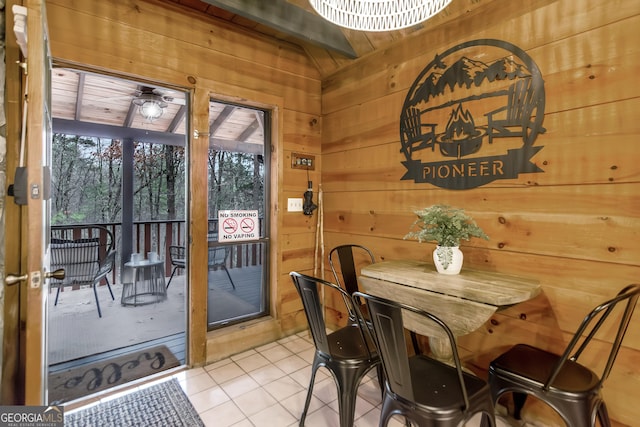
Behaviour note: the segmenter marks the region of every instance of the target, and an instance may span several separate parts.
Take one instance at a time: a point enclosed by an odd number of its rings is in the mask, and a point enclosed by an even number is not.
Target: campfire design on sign
[[[505,41],[484,39],[463,43],[437,55],[418,76],[407,94],[400,117],[401,151],[407,159],[401,163],[408,169],[402,180],[413,180],[417,183],[430,183],[439,187],[457,190],[475,188],[500,179],[515,179],[519,174],[544,172],[530,159],[544,147],[534,145],[539,134],[545,133],[543,123],[545,99],[544,83],[537,65],[523,50]],[[485,63],[473,57],[490,58]]]

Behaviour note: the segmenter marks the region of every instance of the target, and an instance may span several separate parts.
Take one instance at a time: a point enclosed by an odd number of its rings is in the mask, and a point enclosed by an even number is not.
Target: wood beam
[[[180,123],[184,120],[186,113],[186,107],[185,105],[181,105],[178,111],[174,117],[167,130],[167,132],[171,133],[175,132],[175,131]]]
[[[246,18],[326,49],[337,52],[351,59],[356,59],[357,55],[347,39],[338,26],[327,21],[319,16],[294,5],[285,0],[203,0],[204,2]]]
[[[259,123],[257,119],[247,126],[244,130],[237,138],[237,140],[243,142],[247,140],[259,127]]]
[[[185,146],[186,138],[184,134],[173,134],[162,132],[93,123],[62,119],[53,119],[53,132],[57,133],[104,138],[118,139],[123,141],[129,139],[133,141],[160,144],[179,146]],[[236,152],[241,152],[251,154],[264,154],[264,148],[261,144],[247,143],[240,140],[232,140],[212,137],[209,138],[209,147],[214,149]]]
[[[80,120],[81,118],[82,102],[80,102],[84,97],[84,91],[85,79],[86,73],[80,73],[79,75],[77,89],[75,115],[75,120]]]
[[[209,133],[212,137],[217,130],[228,118],[232,114],[236,107],[228,105],[223,108],[223,109],[215,119],[214,119],[209,128]]]
[[[126,127],[108,125],[55,118],[52,121],[52,129],[54,133],[57,133],[95,137],[117,139],[123,140],[129,138],[138,142],[145,142],[171,145],[184,146],[186,138],[184,134],[173,134],[162,132]]]

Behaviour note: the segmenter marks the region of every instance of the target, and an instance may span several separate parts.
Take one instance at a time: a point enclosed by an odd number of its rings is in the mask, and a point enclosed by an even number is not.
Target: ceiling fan
[[[138,91],[132,101],[133,104],[137,105],[140,113],[147,120],[152,121],[161,117],[165,109],[168,105],[170,103],[181,105],[185,105],[185,99],[176,98],[166,93],[166,91],[162,89],[143,86]]]
[[[158,102],[163,102],[172,104],[185,105],[185,99],[180,97],[176,97],[171,94],[177,92],[169,89],[149,87],[147,86],[140,86],[140,89],[136,90],[133,101],[140,100],[154,100]]]

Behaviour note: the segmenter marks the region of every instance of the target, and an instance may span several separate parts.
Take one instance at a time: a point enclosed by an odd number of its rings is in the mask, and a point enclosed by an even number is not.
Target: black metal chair
[[[640,286],[631,285],[622,289],[616,297],[597,306],[584,318],[564,352],[559,355],[525,344],[517,344],[491,362],[489,369],[489,381],[494,403],[504,394],[512,392],[514,402],[514,418],[520,419],[522,409],[528,395],[534,396],[553,408],[568,426],[594,426],[597,418],[602,426],[611,426],[606,406],[601,393],[603,383],[609,375],[624,337],[640,293]],[[589,349],[597,332],[602,329],[602,334],[612,329],[617,320],[616,334],[609,346],[608,357],[599,377],[594,370],[578,362],[579,357]],[[598,347],[598,355],[602,352],[602,340],[592,347]],[[595,356],[600,360],[605,360],[600,356]]]
[[[165,288],[168,288],[177,270],[186,268],[186,248],[183,246],[169,246],[169,254],[170,262],[172,266],[172,271],[168,282]]]
[[[432,314],[408,305],[356,291],[352,297],[355,302],[362,298],[367,306],[374,333],[375,340],[384,370],[385,385],[379,426],[386,426],[393,415],[405,417],[407,425],[452,427],[462,425],[479,413],[483,414],[481,426],[495,426],[494,408],[488,384],[483,380],[469,373],[463,371],[456,347],[454,335],[444,322]],[[442,336],[448,338],[453,353],[453,366],[421,354],[409,356],[402,313],[419,316],[422,321],[429,322],[442,329]]]
[[[51,226],[50,257],[51,270],[64,269],[66,274],[63,279],[50,278],[50,286],[57,289],[54,303],[57,307],[61,289],[68,286],[80,287],[89,285],[93,287],[99,317],[102,318],[96,288],[104,279],[113,300],[113,293],[107,275],[112,271],[115,264],[115,244],[112,232],[105,227],[93,225],[80,225],[76,226]]]
[[[233,288],[236,289],[235,285],[226,264],[230,253],[230,248],[227,246],[210,246],[208,252],[208,266],[209,270],[214,270],[220,268],[224,270]]]
[[[371,250],[362,245],[354,244],[345,244],[334,247],[329,254],[329,262],[331,270],[335,279],[335,283],[339,284],[350,295],[360,290],[357,277],[362,266],[369,265],[375,263],[375,258]],[[410,332],[414,350],[416,354],[420,352],[417,336],[414,332]],[[360,302],[359,307],[363,316],[366,320],[368,316],[366,306]],[[349,311],[349,316],[352,320],[356,320],[356,315],[353,311]]]
[[[355,244],[345,244],[333,248],[329,254],[329,264],[335,279],[335,283],[341,286],[350,295],[359,290],[357,277],[359,270],[362,265],[367,265],[375,263],[375,258],[371,250],[361,245]]]
[[[359,323],[351,323],[328,334],[323,313],[323,305],[321,299],[321,291],[326,292],[325,297],[327,301],[340,301],[335,292],[346,297],[345,303],[351,300],[347,293],[337,285],[323,280],[291,271],[290,275],[301,298],[311,333],[316,349],[312,366],[312,371],[306,401],[299,425],[303,426],[312,395],[316,372],[322,366],[326,367],[332,374],[337,384],[338,394],[340,426],[344,427],[353,426],[357,391],[361,380],[370,369],[377,367],[379,382],[382,374],[379,359],[367,328],[360,328]]]
[[[99,317],[102,317],[101,312],[97,291],[97,285],[98,287],[103,279],[106,283],[111,296],[112,300],[115,300],[108,278],[108,274],[111,273],[115,265],[116,251],[111,249],[104,260],[101,264],[93,280],[92,285]]]
[[[349,301],[352,294],[360,290],[357,277],[361,267],[364,265],[369,265],[375,263],[375,258],[372,252],[367,248],[361,245],[355,244],[345,244],[333,248],[329,253],[329,264],[335,280],[335,283],[344,289],[349,296]],[[357,317],[355,312],[351,308],[351,300],[347,304],[349,317],[352,321],[356,321]],[[367,317],[366,308],[361,305],[361,310],[365,318]]]

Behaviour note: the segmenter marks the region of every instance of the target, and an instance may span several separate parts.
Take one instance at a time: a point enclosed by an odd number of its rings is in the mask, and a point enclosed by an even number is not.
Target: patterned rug
[[[48,380],[49,400],[50,404],[58,404],[99,392],[118,385],[178,366],[180,363],[170,350],[166,346],[162,345],[117,357],[79,366],[50,374]]]
[[[65,413],[64,422],[65,427],[155,427],[204,427],[204,424],[176,379],[172,379],[100,404],[73,412]]]

